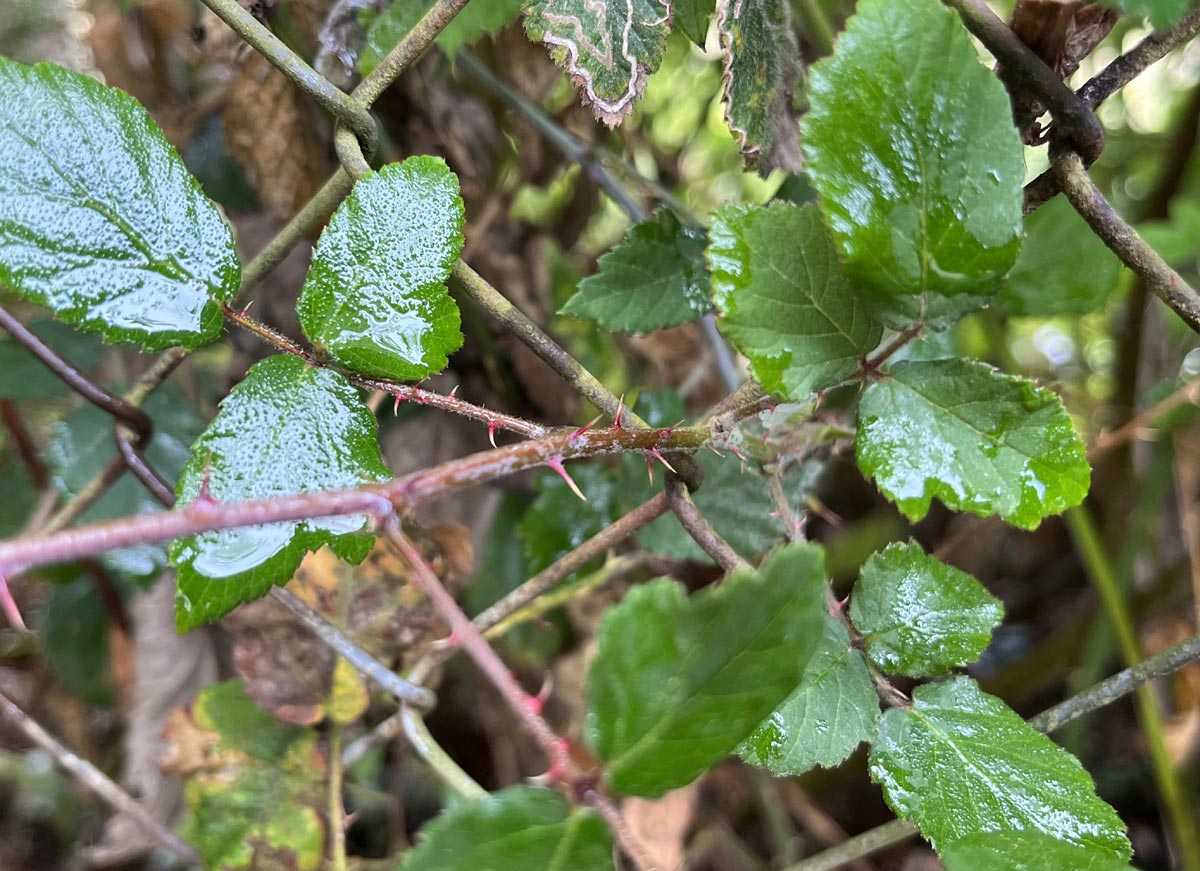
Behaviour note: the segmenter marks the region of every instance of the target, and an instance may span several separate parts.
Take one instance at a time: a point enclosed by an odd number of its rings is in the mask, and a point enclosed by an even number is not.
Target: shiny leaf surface
[[[658,68],[664,54],[671,18],[670,6],[663,0],[627,0],[623,2],[597,3],[592,0],[531,0],[526,7],[525,29],[530,39],[547,45],[552,58],[567,72],[585,104],[591,107],[597,118],[613,127],[632,111],[633,104],[643,92],[647,76]]]
[[[860,401],[856,448],[859,467],[914,522],[924,516],[935,496],[950,508],[982,516],[998,515],[1011,524],[1027,529],[1036,528],[1043,518],[1079,504],[1088,491],[1090,473],[1084,447],[1057,395],[1025,379],[1004,375],[982,363],[960,359],[895,364],[889,375],[870,384]]]
[[[884,672],[914,677],[933,676],[975,661],[983,653],[1003,615],[1003,606],[973,576],[926,554],[917,543],[894,543],[871,557],[863,567],[852,595],[850,616],[856,628],[863,634],[867,655]]]
[[[796,401],[807,400],[814,391],[833,385],[855,372],[861,358],[879,343],[883,327],[856,298],[855,289],[842,272],[834,248],[814,206],[798,208],[781,202],[765,207],[730,204],[713,215],[708,255],[712,268],[712,283],[722,331],[750,361],[753,374],[766,390]]]
[[[599,272],[581,281],[577,292],[562,309],[563,314],[593,319],[608,330],[641,333],[694,321],[711,310],[708,275],[704,259],[705,231],[684,225],[668,209],[660,209],[655,215],[631,228],[625,241],[599,258]]]
[[[774,552],[757,571],[737,571],[719,585],[688,597],[679,583],[663,579],[632,589],[620,604],[606,611],[600,629],[597,652],[588,674],[586,736],[591,747],[606,764],[607,780],[616,791],[652,797],[686,784],[730,752],[795,689],[821,636],[824,614],[822,553],[817,547],[797,545]]]
[[[392,380],[418,380],[446,368],[448,355],[462,347],[459,309],[445,288],[445,281],[462,248],[463,206],[456,177],[439,157],[414,157],[361,178],[345,201],[340,205],[319,238],[297,309],[302,329],[317,349],[355,371]]]
[[[1026,221],[1027,235],[1015,264],[1000,288],[997,297],[998,304],[1011,314],[1036,316],[1088,313],[1102,305],[1116,285],[1121,273],[1121,263],[1079,215],[1065,197],[1055,197],[1032,214]]]
[[[723,62],[725,118],[748,162],[755,163],[764,174],[775,168],[797,173],[803,169],[798,127],[793,107],[793,93],[800,75],[799,50],[790,19],[789,0],[720,0],[717,7],[717,18]]]
[[[525,871],[612,871],[613,865],[611,837],[602,821],[590,810],[570,806],[565,798],[552,790],[527,786],[518,786],[459,804],[446,811],[421,831],[416,846],[406,853],[398,871]]]
[[[941,851],[940,856],[945,871],[1067,871],[1136,871],[1128,863],[1105,851],[1084,847],[1036,831],[1004,832],[978,833],[955,842]]]
[[[1118,859],[1129,859],[1130,847],[1117,812],[1097,797],[1091,777],[1074,757],[1031,728],[1000,700],[984,693],[969,678],[954,678],[916,688],[911,709],[893,708],[883,715],[871,753],[871,777],[882,786],[887,803],[901,817],[914,822],[937,851],[975,833],[1036,831]]]
[[[980,59],[957,15],[937,0],[863,0],[838,40],[834,56],[813,66],[809,93],[811,108],[803,126],[804,148],[823,212],[853,276],[861,280],[890,324],[898,327],[921,316],[936,321],[959,314],[982,301],[943,299],[958,294],[984,295],[993,291],[1015,260],[1020,242],[1024,159],[1005,88]]]
[[[799,686],[738,748],[739,755],[747,762],[766,768],[777,776],[799,775],[818,765],[828,767],[839,765],[864,741],[871,738],[880,713],[879,701],[862,653],[852,648],[848,632],[839,620],[827,615],[822,638],[808,663]]]
[[[192,348],[217,338],[223,323],[219,302],[234,296],[241,275],[231,230],[147,112],[132,97],[88,77],[47,63],[30,68],[0,57],[0,243],[0,281],[25,298],[50,308],[59,319],[112,341],[132,343],[153,351],[176,345]]]
[[[374,417],[361,403],[355,389],[337,372],[312,367],[291,355],[270,357],[256,364],[222,402],[220,412],[195,445],[176,488],[180,506],[195,500],[205,486],[212,499],[228,502],[356,486],[390,478],[376,441]],[[204,534],[174,541],[169,554],[177,570],[176,620],[181,632],[221,617],[239,604],[266,594],[273,584],[287,583],[306,552],[327,544],[342,558],[357,563],[370,550],[372,537],[365,533],[366,519],[357,515],[268,524]]]

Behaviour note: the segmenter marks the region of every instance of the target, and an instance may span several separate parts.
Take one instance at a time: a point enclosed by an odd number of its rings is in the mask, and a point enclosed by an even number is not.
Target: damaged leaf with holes
[[[231,230],[145,109],[129,95],[102,85],[94,79],[45,62],[31,68],[0,57],[0,241],[0,281],[24,298],[49,308],[58,319],[109,340],[135,344],[150,352],[177,345],[190,349],[218,338],[222,328],[221,302],[235,296],[241,273]]]
[[[300,326],[319,354],[366,375],[398,381],[418,380],[443,371],[450,355],[462,346],[459,309],[444,285],[463,246],[463,206],[456,177],[440,158],[420,156],[387,166],[358,180],[351,194],[343,201],[318,239],[297,308]]]
[[[824,617],[824,575],[822,551],[814,545],[792,545],[773,552],[758,569],[735,570],[721,585],[687,596],[681,584],[664,578],[632,589],[620,603],[607,611],[600,626],[597,651],[587,676],[586,740],[605,765],[605,778],[616,792],[653,797],[690,782],[737,747],[796,687],[820,639]]]
[[[222,402],[219,414],[196,442],[176,488],[180,508],[200,498],[231,502],[354,487],[391,478],[376,440],[376,421],[345,377],[329,369],[314,368],[295,356],[273,356],[256,364]],[[174,541],[169,554],[177,570],[176,623],[181,632],[222,617],[237,605],[265,595],[274,584],[286,584],[300,564],[305,553],[326,544],[343,559],[359,563],[373,545],[364,515],[349,515],[265,524],[204,533]]]
[[[238,680],[205,687],[190,706],[173,710],[165,730],[167,745],[163,768],[183,778],[186,809],[179,830],[182,837],[197,848],[205,868],[214,871],[248,871],[267,868],[316,871],[324,864],[326,827],[323,815],[327,805],[326,762],[315,731],[281,723],[256,706],[245,694]]]

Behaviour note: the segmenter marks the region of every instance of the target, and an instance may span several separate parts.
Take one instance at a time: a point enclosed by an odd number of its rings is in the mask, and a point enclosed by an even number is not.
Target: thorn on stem
[[[593,427],[600,420],[603,415],[599,415],[573,432],[568,438],[568,443],[574,445],[579,438]]]
[[[456,395],[460,385],[455,385],[451,390],[448,395],[452,400],[458,397]]]
[[[495,434],[500,425],[494,420],[489,420],[487,426],[489,440],[493,448],[497,447],[495,438]]]
[[[656,448],[652,448],[647,451],[647,457],[656,459],[660,462],[673,473],[677,474],[677,472],[674,468]]]
[[[546,465],[560,476],[576,496],[586,502],[587,498],[582,492],[566,470],[563,462],[563,458],[559,455],[555,455],[546,460]]]
[[[6,580],[3,575],[0,575],[0,609],[5,615],[10,625],[24,632],[28,630]]]
[[[619,430],[623,429],[622,420],[622,416],[624,408],[624,394],[622,394],[619,399],[618,408],[614,417],[614,421],[611,427]]]

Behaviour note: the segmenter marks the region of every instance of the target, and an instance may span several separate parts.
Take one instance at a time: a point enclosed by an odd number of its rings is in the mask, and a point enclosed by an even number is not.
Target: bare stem
[[[749,564],[722,538],[700,512],[692,500],[683,482],[672,474],[667,480],[666,490],[672,510],[681,525],[699,546],[726,572],[750,568]]]

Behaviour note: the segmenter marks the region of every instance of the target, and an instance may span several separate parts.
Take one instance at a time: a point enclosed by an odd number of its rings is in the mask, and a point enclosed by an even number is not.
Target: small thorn
[[[568,443],[574,444],[576,440],[593,427],[600,420],[603,415],[598,415],[598,416],[573,432],[568,438]]]
[[[614,417],[614,421],[611,428],[619,429],[623,429],[622,420],[621,420],[624,408],[624,394],[622,394],[619,399],[618,409]]]
[[[492,420],[488,422],[488,438],[493,448],[497,447],[495,439],[495,433],[499,426],[499,425],[496,421]]]
[[[677,472],[674,468],[656,448],[652,448],[647,451],[648,457],[652,457],[656,459],[672,472],[677,474]]]
[[[448,396],[451,398],[457,398],[456,395],[460,385],[455,385],[449,393]]]
[[[717,456],[724,459],[724,455],[719,452],[712,444],[706,444],[705,447]]]
[[[587,498],[582,492],[566,470],[561,456],[556,455],[546,460],[546,465],[557,473],[569,487],[576,496],[586,502]]]
[[[653,476],[653,463],[652,458],[648,455],[646,455],[645,458],[647,466],[647,470],[650,483],[653,484],[654,479]]]
[[[23,632],[28,631],[17,604],[12,596],[11,591],[4,577],[0,574],[0,610],[2,610],[11,626]]]
[[[536,695],[527,695],[523,701],[527,709],[532,713],[540,717],[552,691],[552,678],[548,673],[542,686]]]
[[[559,738],[554,741],[550,751],[552,757],[550,766],[543,776],[547,780],[551,782],[561,780],[566,777],[569,771],[568,764],[570,751],[568,742],[564,738]]]
[[[670,437],[673,433],[687,418],[683,418],[665,429],[660,429],[658,432],[658,437],[660,441],[664,440]]]
[[[404,401],[404,398],[400,392],[394,393],[394,416],[398,414],[398,410],[401,402]]]

